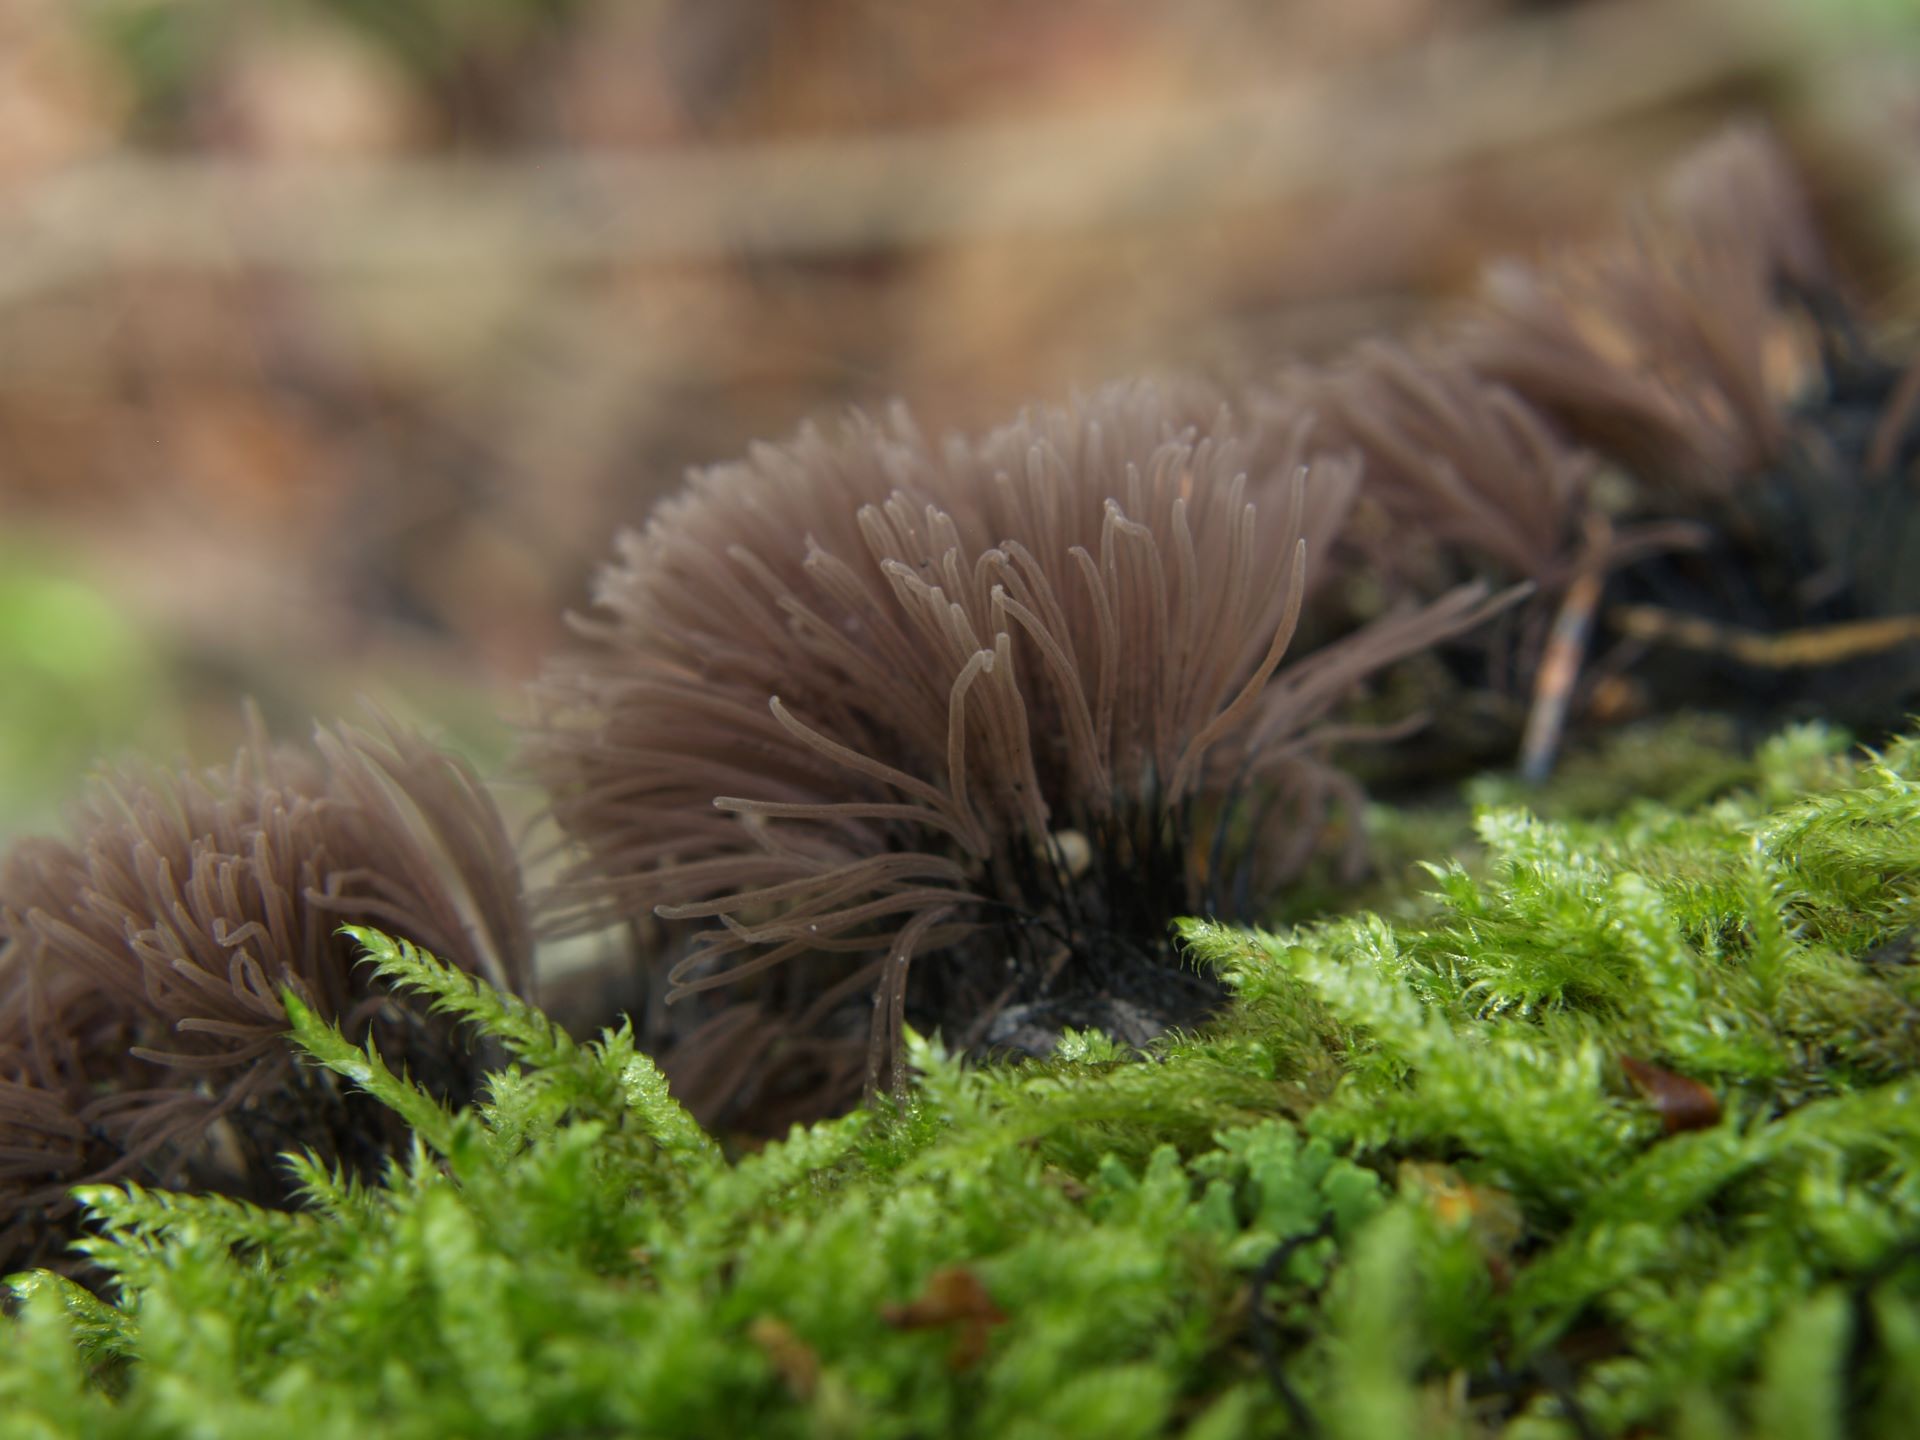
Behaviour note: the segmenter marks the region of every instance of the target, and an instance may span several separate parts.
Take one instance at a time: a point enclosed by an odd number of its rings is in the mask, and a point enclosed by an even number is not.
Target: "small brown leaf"
[[[817,1386],[820,1364],[817,1353],[783,1321],[771,1315],[761,1315],[748,1325],[747,1335],[762,1351],[793,1395],[803,1401],[811,1398]]]
[[[1008,1317],[996,1306],[978,1276],[967,1266],[949,1266],[931,1273],[920,1297],[904,1305],[889,1304],[882,1307],[882,1319],[895,1329],[910,1330],[947,1326],[954,1327],[948,1365],[956,1371],[972,1368],[984,1358],[992,1326],[1006,1322]]]
[[[1722,1108],[1717,1095],[1701,1082],[1632,1056],[1621,1056],[1620,1063],[1629,1080],[1660,1116],[1666,1133],[1670,1135],[1686,1131],[1708,1128],[1720,1122]]]

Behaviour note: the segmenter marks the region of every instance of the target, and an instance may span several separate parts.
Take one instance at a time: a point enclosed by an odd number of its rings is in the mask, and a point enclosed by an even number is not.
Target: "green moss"
[[[638,1435],[895,1436],[1906,1435],[1920,1366],[1920,742],[1849,760],[1829,733],[1801,729],[1693,789],[1615,807],[1482,785],[1470,852],[1420,871],[1424,899],[1260,933],[1191,924],[1188,945],[1229,979],[1235,1003],[1215,1025],[1130,1059],[1099,1036],[1073,1036],[1050,1063],[970,1070],[916,1037],[917,1084],[895,1105],[808,1128],[750,1155],[729,1158],[689,1120],[624,1031],[582,1045],[532,1011],[370,931],[359,936],[381,971],[495,1035],[514,1057],[477,1110],[456,1115],[295,1007],[295,1034],[308,1053],[408,1117],[417,1147],[379,1186],[360,1186],[293,1158],[306,1203],[295,1215],[129,1188],[91,1188],[92,1258],[118,1282],[109,1303],[45,1274],[15,1279],[21,1302],[0,1343],[0,1435]]]

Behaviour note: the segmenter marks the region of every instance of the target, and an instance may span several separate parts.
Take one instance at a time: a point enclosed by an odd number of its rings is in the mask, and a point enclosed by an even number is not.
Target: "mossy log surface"
[[[577,1043],[535,1011],[370,930],[358,935],[389,982],[425,991],[515,1055],[476,1109],[454,1113],[290,1002],[301,1046],[398,1112],[417,1138],[381,1184],[365,1187],[292,1156],[303,1207],[286,1214],[223,1199],[104,1187],[87,1192],[101,1296],[45,1272],[19,1277],[0,1343],[0,1436],[1082,1436],[1907,1436],[1920,1395],[1920,738],[1865,754],[1819,727],[1784,732],[1746,761],[1709,726],[1624,738],[1537,793],[1483,780],[1457,806],[1377,815],[1383,873],[1359,911],[1306,891],[1263,933],[1190,924],[1193,963],[1217,967],[1234,996],[1220,1020],[1135,1055],[1103,1037],[1071,1035],[1052,1060],[966,1067],[929,1037],[912,1042],[916,1078],[901,1098],[743,1153],[694,1126],[625,1032]]]

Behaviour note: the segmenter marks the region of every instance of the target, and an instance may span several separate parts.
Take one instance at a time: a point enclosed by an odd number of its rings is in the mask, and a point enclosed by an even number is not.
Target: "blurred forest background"
[[[1737,115],[1767,118],[1801,162],[1845,268],[1879,324],[1905,329],[1920,315],[1920,0],[1240,0],[905,3],[892,0],[0,0],[0,836],[50,824],[96,754],[226,755],[247,693],[291,736],[369,696],[443,727],[495,769],[510,748],[503,722],[621,527],[697,464],[723,460],[812,416],[904,397],[934,429],[988,423],[1024,402],[1127,374],[1186,367],[1232,378],[1414,320],[1470,290],[1484,260],[1596,226],[1689,146]]]

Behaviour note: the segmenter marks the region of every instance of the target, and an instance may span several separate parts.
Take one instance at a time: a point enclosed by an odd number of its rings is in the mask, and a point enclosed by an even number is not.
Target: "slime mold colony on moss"
[[[1044,1053],[1068,1025],[1134,1042],[1205,1016],[1219,991],[1173,951],[1169,923],[1193,912],[1253,917],[1329,838],[1357,841],[1359,785],[1329,754],[1335,740],[1393,732],[1409,708],[1376,705],[1363,724],[1342,709],[1381,667],[1442,647],[1441,686],[1423,701],[1512,747],[1521,719],[1573,704],[1586,633],[1688,652],[1658,699],[1697,699],[1702,678],[1773,695],[1820,657],[1875,661],[1877,714],[1896,718],[1920,676],[1884,661],[1914,603],[1900,481],[1914,458],[1912,383],[1857,340],[1786,166],[1750,129],[1710,146],[1628,238],[1501,271],[1475,314],[1409,342],[1366,341],[1337,363],[1228,393],[1194,381],[1112,386],[1068,406],[1035,408],[984,436],[930,444],[903,415],[851,420],[704,472],[621,544],[574,642],[540,682],[527,752],[572,848],[543,913],[555,935],[628,926],[653,990],[643,1025],[679,1091],[707,1123],[770,1131],[899,1081],[903,1026],[935,1028],[965,1051]],[[337,923],[380,924],[507,989],[525,990],[530,960],[514,858],[488,799],[464,769],[391,728],[383,737],[322,734],[319,758],[256,748],[227,776],[110,782],[81,816],[81,843],[30,842],[7,862],[0,914],[0,1226],[31,1239],[76,1179],[140,1175],[285,1201],[261,1161],[291,1144],[366,1169],[399,1138],[356,1130],[350,1100],[287,1060],[282,985],[458,1100],[479,1075],[442,1023],[356,981]],[[1456,642],[1521,592],[1532,590],[1490,633]]]
[[[932,450],[900,415],[884,429],[859,421],[705,474],[635,537],[598,587],[602,613],[541,687],[545,723],[533,753],[564,825],[586,848],[560,891],[572,917],[710,922],[684,939],[670,999],[730,990],[667,1067],[698,1112],[717,1114],[749,1084],[839,1097],[891,1076],[904,1017],[972,1047],[1066,1024],[1152,1031],[1205,1012],[1213,987],[1172,955],[1170,922],[1239,892],[1265,894],[1301,866],[1350,783],[1325,762],[1316,726],[1369,671],[1471,626],[1489,609],[1478,586],[1390,616],[1301,656],[1288,654],[1316,560],[1326,555],[1353,499],[1355,465],[1335,456],[1254,469],[1224,411],[1206,436],[1178,424],[1157,390],[1136,384],[1026,416],[979,441]]]

